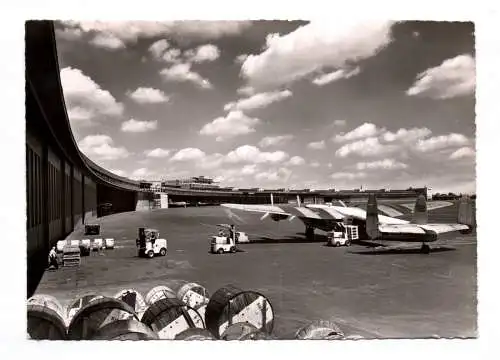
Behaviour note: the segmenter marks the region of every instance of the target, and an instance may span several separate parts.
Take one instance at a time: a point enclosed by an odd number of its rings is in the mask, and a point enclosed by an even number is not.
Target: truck
[[[328,232],[327,239],[327,243],[329,246],[333,246],[337,247],[342,246],[350,246],[352,242],[358,240],[359,238],[358,226],[352,225],[347,225],[339,222],[337,229],[333,231]]]
[[[211,253],[216,254],[230,253],[234,253],[238,250],[236,246],[237,242],[248,242],[248,238],[245,233],[237,232],[234,225],[222,224],[216,224],[220,229],[219,234],[211,237],[210,249]]]
[[[167,240],[160,238],[160,234],[158,230],[149,228],[140,227],[138,230],[138,237],[136,240],[136,246],[138,250],[138,257],[144,257],[153,258],[155,255],[164,256],[167,254]]]

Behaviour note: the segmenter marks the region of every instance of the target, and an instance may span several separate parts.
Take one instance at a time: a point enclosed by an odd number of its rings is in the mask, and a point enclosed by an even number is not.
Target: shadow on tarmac
[[[233,254],[229,252],[221,253],[223,254],[213,253],[210,249],[207,253],[211,255],[222,255]],[[235,254],[236,253],[245,253],[246,251],[240,248],[236,248]]]
[[[256,239],[244,244],[265,244],[298,243],[327,243],[327,236],[323,235],[316,234],[314,240],[307,240],[304,233],[297,233],[297,236],[290,236],[283,238],[275,238],[264,236],[260,236]]]
[[[348,251],[352,254],[367,255],[389,255],[406,254],[410,254],[427,255],[422,253],[419,247],[414,248],[398,248],[382,249],[359,251]],[[457,249],[450,247],[442,247],[432,248],[431,246],[430,253],[435,253],[451,251],[455,251]]]

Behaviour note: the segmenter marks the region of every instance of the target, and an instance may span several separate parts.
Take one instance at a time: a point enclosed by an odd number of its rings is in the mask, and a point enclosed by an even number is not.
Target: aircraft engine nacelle
[[[273,221],[279,221],[284,220],[288,218],[288,215],[275,214],[271,214],[270,216]]]

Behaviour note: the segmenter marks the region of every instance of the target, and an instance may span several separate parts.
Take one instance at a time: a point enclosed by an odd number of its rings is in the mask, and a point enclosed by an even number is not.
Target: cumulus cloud
[[[294,136],[290,134],[286,135],[270,136],[265,137],[260,141],[258,145],[261,147],[279,146],[283,145],[294,138]]]
[[[451,134],[432,137],[427,139],[421,139],[417,142],[416,147],[417,151],[426,152],[433,151],[455,146],[467,145],[470,141],[465,136],[461,134],[451,133]]]
[[[168,102],[169,98],[163,91],[156,89],[148,87],[139,87],[133,92],[128,93],[128,96],[133,100],[138,103],[144,104],[149,103],[157,103]]]
[[[169,161],[178,162],[190,161],[202,159],[207,155],[203,151],[197,148],[186,148],[179,150]]]
[[[258,87],[264,87],[277,86],[290,83],[325,68],[344,68],[346,64],[365,59],[373,56],[390,43],[392,22],[358,22],[336,19],[336,21],[326,21],[312,22],[302,26],[292,32],[285,35],[273,34],[268,35],[265,49],[262,53],[255,55],[249,55],[242,64],[241,73],[251,86]]]
[[[244,175],[253,175],[256,171],[257,165],[255,164],[247,164],[249,165],[245,165],[241,170],[241,174]]]
[[[251,25],[251,21],[144,21],[64,21],[63,23],[67,28],[78,29],[86,33],[93,35],[98,35],[105,34],[119,39],[125,43],[134,43],[140,38],[152,38],[167,35],[171,38],[184,41],[216,39],[225,36],[236,35],[240,33]]]
[[[311,165],[309,166],[314,167],[320,167],[320,163],[316,161],[309,164]]]
[[[473,149],[469,147],[462,147],[453,152],[450,156],[450,159],[458,159],[468,157],[474,157],[476,153],[475,153],[474,149]]]
[[[89,42],[97,47],[98,47],[111,50],[122,49],[126,47],[125,43],[120,39],[112,34],[105,33],[101,33],[97,35]]]
[[[357,67],[351,70],[345,69],[340,69],[333,72],[321,75],[314,79],[313,79],[312,83],[318,86],[323,86],[332,82],[334,82],[343,79],[347,79],[359,74],[360,73],[360,69],[361,68]]]
[[[345,134],[340,134],[335,136],[334,141],[339,142],[350,141],[368,137],[372,137],[376,135],[381,131],[374,124],[370,123],[365,123],[353,130]]]
[[[443,61],[441,65],[426,70],[418,75],[412,87],[405,93],[410,96],[419,96],[428,97],[436,99],[447,99],[467,95],[474,93],[476,81],[475,68],[475,60],[470,54],[465,54]]]
[[[127,157],[131,154],[123,147],[114,147],[112,137],[105,135],[88,135],[79,142],[78,145],[81,151],[87,156],[93,160],[114,160]]]
[[[305,164],[305,159],[299,156],[293,156],[287,163],[288,165],[293,166],[297,166]]]
[[[408,165],[404,163],[397,161],[393,159],[389,159],[385,159],[371,162],[358,162],[356,165],[356,169],[359,170],[369,170],[380,169],[389,170],[404,169],[408,167]]]
[[[267,152],[263,152],[258,148],[254,146],[248,145],[243,145],[229,152],[226,156],[226,161],[230,163],[248,162],[251,163],[276,163],[284,161],[288,158],[288,153],[281,151]]]
[[[166,81],[181,82],[191,82],[203,89],[211,89],[212,86],[208,79],[201,77],[198,73],[191,71],[191,64],[187,63],[181,64],[176,64],[168,68],[161,70],[160,73]]]
[[[281,91],[267,92],[256,94],[248,98],[238,100],[237,102],[232,102],[228,103],[224,106],[224,110],[228,111],[231,110],[240,110],[245,111],[267,107],[269,105],[275,102],[281,101],[291,96],[292,96],[292,92],[288,90]]]
[[[155,59],[159,60],[164,52],[168,49],[170,45],[167,40],[163,39],[162,39],[153,43],[148,49],[148,50],[152,55]]]
[[[147,150],[143,153],[148,157],[155,158],[163,158],[168,157],[169,153],[170,155],[170,150],[166,149],[158,148],[151,150]]]
[[[258,181],[273,182],[287,182],[290,178],[292,171],[286,168],[282,167],[275,170],[261,172],[255,175],[255,179]]]
[[[224,155],[219,153],[214,153],[216,154],[205,155],[204,157],[197,160],[196,166],[203,169],[217,169],[221,167],[222,166],[225,159]]]
[[[210,62],[218,59],[220,55],[220,51],[218,47],[212,44],[201,45],[194,49],[189,49],[183,52],[180,49],[172,47],[168,41],[164,39],[155,42],[150,46],[148,50],[156,60],[161,60],[168,63],[181,63],[181,62],[189,64],[196,63]]]
[[[352,180],[366,177],[366,173],[362,172],[337,172],[332,174],[329,176],[333,179],[343,179]]]
[[[251,96],[252,95],[255,93],[255,89],[249,86],[244,86],[237,89],[237,93],[241,95]]]
[[[187,163],[191,166],[208,171],[216,170],[223,177],[225,181],[239,181],[247,179],[249,175],[253,175],[257,173],[260,167],[271,166],[276,166],[288,159],[288,154],[282,151],[268,152],[264,152],[254,146],[248,145],[243,145],[225,154],[218,153],[208,154],[197,148],[187,148],[180,150],[171,157],[170,162]],[[244,166],[236,168],[240,164]],[[260,169],[261,172],[266,169]],[[223,169],[222,173],[219,169]]]
[[[250,118],[240,111],[231,111],[224,117],[220,117],[215,119],[211,122],[204,125],[200,131],[200,135],[216,136],[216,141],[221,141],[227,138],[250,133],[255,132],[255,126],[262,122],[257,118]]]
[[[430,135],[432,133],[430,129],[426,128],[413,128],[409,129],[401,128],[397,132],[393,133],[394,132],[386,131],[383,135],[383,139],[388,142],[402,141],[403,142],[412,142]]]
[[[124,122],[123,122],[121,126],[121,131],[126,132],[139,133],[151,131],[157,129],[157,122],[156,120],[150,121],[143,121],[132,119],[129,120]]]
[[[146,168],[141,168],[134,170],[131,175],[131,178],[137,180],[144,180],[155,176],[156,175],[157,175],[155,171],[152,171]]]
[[[70,120],[78,124],[84,124],[88,125],[92,124],[92,120],[98,117],[113,117],[121,115],[124,109],[123,105],[114,98],[109,91],[104,90],[95,82],[89,77],[84,74],[81,70],[69,67],[61,69],[60,77],[67,109]]]
[[[234,61],[236,62],[234,63],[241,64],[245,61],[248,56],[248,54],[241,54],[237,56]]]
[[[335,154],[338,157],[345,157],[351,154],[355,154],[359,156],[375,156],[392,154],[397,152],[406,155],[411,152],[424,153],[468,145],[470,142],[468,138],[461,134],[452,133],[444,135],[429,137],[432,133],[428,128],[402,128],[394,132],[388,131],[384,129],[378,129],[372,124],[364,125],[344,135],[338,136],[334,140],[339,141],[351,140],[352,141],[340,147]],[[361,138],[370,134],[379,136],[370,136]]]
[[[345,157],[351,154],[356,154],[360,156],[376,156],[390,153],[398,150],[398,147],[395,145],[390,145],[382,144],[377,137],[369,137],[362,140],[355,141],[344,145],[337,150],[335,154],[338,157]]]
[[[168,63],[179,63],[182,61],[181,56],[181,50],[176,48],[171,48],[164,52],[162,56],[161,57],[162,60]]]
[[[220,55],[220,51],[218,47],[214,45],[210,44],[206,44],[198,47],[194,50],[189,50],[184,53],[185,57],[188,62],[200,63],[205,62],[210,62],[218,59]]]
[[[325,142],[323,139],[322,141],[312,142],[310,142],[307,146],[308,148],[317,150],[324,149],[325,147]]]
[[[83,34],[82,30],[78,28],[66,28],[62,29],[56,29],[55,31],[57,38],[61,38],[65,40],[72,41],[77,40],[82,38]]]

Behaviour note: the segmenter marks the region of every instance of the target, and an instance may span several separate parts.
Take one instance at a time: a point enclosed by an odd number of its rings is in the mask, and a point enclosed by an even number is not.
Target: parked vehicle
[[[167,239],[161,239],[159,231],[156,229],[144,228],[142,227],[138,229],[139,236],[136,240],[136,244],[138,251],[138,257],[144,257],[153,258],[155,255],[164,256],[167,254]]]

